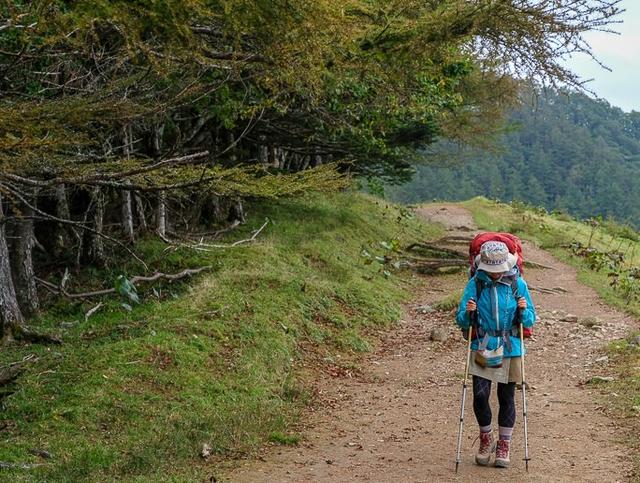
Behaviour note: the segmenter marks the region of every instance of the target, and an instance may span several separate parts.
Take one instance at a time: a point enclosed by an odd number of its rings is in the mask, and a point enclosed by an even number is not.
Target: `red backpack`
[[[523,266],[524,260],[522,254],[522,243],[518,237],[510,233],[490,232],[477,234],[471,242],[469,248],[470,276],[471,278],[475,273],[476,268],[475,263],[475,258],[479,255],[481,247],[486,241],[498,241],[506,244],[510,253],[517,257],[517,265],[521,275],[523,272]]]
[[[471,242],[469,248],[469,256],[470,268],[469,277],[472,278],[475,274],[477,268],[475,262],[476,257],[479,255],[481,246],[488,241],[498,241],[504,243],[508,248],[509,252],[517,257],[517,266],[521,275],[523,272],[523,265],[524,261],[522,253],[522,244],[520,239],[516,236],[510,233],[492,232],[487,232],[476,235]],[[532,335],[532,328],[523,327],[523,334],[524,338],[530,338]],[[515,297],[518,298],[517,291],[517,282],[511,285]],[[479,297],[479,293],[476,295]]]

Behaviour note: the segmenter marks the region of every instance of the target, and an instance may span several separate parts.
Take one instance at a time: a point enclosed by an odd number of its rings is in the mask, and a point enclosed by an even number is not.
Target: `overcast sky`
[[[622,0],[621,5],[626,10],[620,17],[623,23],[614,27],[621,35],[610,34],[599,32],[590,32],[584,36],[592,47],[595,55],[606,65],[611,68],[612,72],[603,69],[585,56],[577,56],[567,61],[567,65],[585,79],[595,79],[588,84],[588,88],[604,99],[628,112],[632,110],[640,111],[640,0]]]

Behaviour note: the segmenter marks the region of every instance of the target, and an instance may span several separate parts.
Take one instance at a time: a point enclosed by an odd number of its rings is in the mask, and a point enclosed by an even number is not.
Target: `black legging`
[[[491,381],[477,376],[473,376],[473,387],[474,399],[473,403],[475,415],[480,426],[491,426],[492,414],[489,401],[491,390]],[[498,422],[500,427],[514,428],[516,419],[515,396],[515,382],[505,384],[503,383],[498,383],[497,393],[499,402],[499,407]]]

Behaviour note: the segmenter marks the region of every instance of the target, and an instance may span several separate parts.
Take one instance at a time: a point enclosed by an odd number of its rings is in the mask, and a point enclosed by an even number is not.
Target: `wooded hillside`
[[[497,144],[495,151],[449,149],[439,156],[440,160],[448,156],[449,166],[428,163],[429,155],[425,156],[426,165],[417,165],[417,174],[410,183],[387,190],[391,198],[399,201],[416,202],[434,199],[465,200],[478,194],[507,201],[518,200],[553,210],[563,210],[579,217],[611,216],[622,222],[628,222],[636,227],[640,226],[640,197],[636,196],[640,189],[640,112],[626,113],[604,101],[598,101],[581,94],[548,90],[537,98],[529,97],[530,101],[508,115],[509,130]]]

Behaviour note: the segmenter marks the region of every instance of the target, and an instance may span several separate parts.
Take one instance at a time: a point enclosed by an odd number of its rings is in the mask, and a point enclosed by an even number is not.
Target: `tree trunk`
[[[152,145],[153,151],[156,156],[160,156],[162,149],[162,141],[164,129],[164,123],[161,123],[155,127],[153,132],[152,141]]]
[[[233,163],[237,162],[237,157],[235,153],[237,147],[232,147],[230,153],[229,160],[232,164]],[[235,141],[235,137],[233,132],[229,132],[228,139],[229,146],[230,146],[234,145]]]
[[[35,315],[39,309],[39,302],[32,257],[33,249],[35,244],[34,227],[33,219],[28,218],[33,215],[33,210],[27,206],[23,206],[23,213],[25,218],[18,221],[16,225],[16,241],[13,248],[13,256],[11,261],[14,284],[20,308],[23,315],[29,317]],[[34,190],[30,201],[35,207],[37,200],[37,190]]]
[[[244,224],[246,220],[245,219],[245,215],[242,200],[238,198],[234,200],[232,205],[230,209],[229,217],[229,221],[233,222],[238,221]]]
[[[134,194],[136,211],[138,220],[139,228],[145,231],[148,229],[142,198],[138,193]]]
[[[224,216],[222,207],[220,197],[216,195],[211,195],[210,200],[211,208],[213,221],[217,223],[224,221]]]
[[[166,238],[167,224],[166,199],[166,191],[159,191],[158,194],[157,220],[157,232],[162,238]]]
[[[92,233],[91,240],[91,246],[90,248],[92,261],[99,266],[104,266],[106,263],[106,259],[104,249],[104,240],[99,234],[103,232],[104,210],[105,206],[103,193],[99,187],[95,187],[92,192],[93,208],[93,229],[98,233]]]
[[[4,216],[2,206],[2,196],[0,192],[0,321],[2,332],[2,342],[5,343],[12,339],[14,332],[24,324],[24,319],[17,300],[15,288],[13,283],[9,258],[9,252],[5,235],[5,225],[3,221]]]
[[[269,151],[268,146],[262,144],[259,148],[259,160],[261,164],[265,166],[269,164]]]
[[[70,220],[71,218],[67,197],[66,189],[66,185],[60,184],[55,187],[56,209],[56,216],[61,219]],[[59,254],[71,245],[72,237],[77,239],[78,235],[71,230],[70,230],[68,226],[63,224],[58,224],[56,231],[56,252]]]
[[[135,241],[135,237],[133,221],[132,200],[132,195],[130,190],[123,190],[121,194],[121,206],[123,231],[126,239],[129,243],[133,243]],[[123,152],[126,158],[129,159],[132,151],[133,137],[130,126],[123,126]]]
[[[269,162],[269,149],[266,143],[266,136],[261,134],[258,138],[260,143],[258,146],[258,158],[259,162],[263,165],[267,165]]]
[[[133,220],[132,197],[131,191],[123,190],[122,193],[121,205],[122,211],[122,221],[124,234],[126,239],[129,243],[133,243],[135,240],[135,236]]]
[[[268,165],[271,167],[277,168],[279,165],[278,151],[276,147],[274,146],[269,146],[268,153]]]

